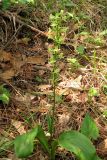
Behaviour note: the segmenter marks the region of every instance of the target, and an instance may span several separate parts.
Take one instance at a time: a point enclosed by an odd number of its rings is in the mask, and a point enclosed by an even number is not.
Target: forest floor
[[[22,7],[18,6],[17,8],[13,7],[6,11],[0,11],[0,84],[5,86],[10,91],[10,100],[8,105],[4,104],[0,101],[0,139],[6,141],[13,139],[18,135],[24,133],[37,123],[41,123],[44,129],[47,130],[46,117],[52,105],[50,98],[52,91],[52,87],[50,82],[51,76],[51,68],[49,61],[50,54],[49,53],[48,48],[53,45],[53,41],[49,39],[47,34],[50,26],[49,17],[51,9],[47,11],[40,6],[31,10],[31,7],[26,8],[26,6]],[[88,6],[85,11],[89,13],[87,10],[91,8],[90,13],[91,19],[86,19],[84,15],[82,20],[77,14],[76,16],[80,18],[80,23],[74,20],[67,21],[65,25],[68,29],[65,43],[61,45],[61,49],[65,58],[59,62],[60,78],[56,89],[57,97],[56,114],[57,122],[55,125],[56,130],[55,133],[56,138],[62,131],[70,129],[79,130],[84,117],[87,112],[93,117],[100,131],[100,136],[94,143],[98,154],[103,160],[107,160],[107,40],[107,36],[102,31],[101,25],[102,17],[102,12],[93,6]],[[18,160],[15,155],[12,149],[8,147],[8,149],[0,150],[0,159],[3,160],[9,159],[10,160]],[[38,146],[33,154],[27,159],[30,160],[48,160],[47,156],[42,152]],[[75,160],[74,156],[68,152],[64,151],[58,150],[56,155],[56,159],[61,160]],[[98,93],[95,95],[91,95],[91,100],[89,97],[89,92],[93,89]],[[75,64],[71,64],[66,60],[69,58],[77,60]],[[76,50],[78,46],[82,49],[82,53]],[[85,30],[81,26],[85,26]]]

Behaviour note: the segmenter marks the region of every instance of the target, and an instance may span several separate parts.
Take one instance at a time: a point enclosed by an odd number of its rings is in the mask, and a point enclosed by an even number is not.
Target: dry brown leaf
[[[11,124],[15,127],[19,134],[21,135],[25,133],[26,133],[23,123],[20,121],[15,120],[11,120]]]
[[[89,100],[88,99],[87,93],[83,92],[84,93],[80,93],[78,96],[79,101],[84,104],[85,103]]]
[[[70,119],[70,113],[65,113],[67,114],[64,113],[60,115],[58,115],[58,120],[60,125],[62,126],[66,126]]]
[[[40,76],[43,76],[45,72],[44,70],[39,70],[38,72]]]
[[[59,87],[56,89],[56,94],[61,96],[62,95],[67,95],[72,91],[70,89],[66,88],[63,89]]]
[[[67,79],[66,81],[60,82],[58,86],[64,88],[71,88],[77,90],[81,90],[82,89],[81,82],[82,76],[80,75],[79,77],[75,79],[71,79],[69,80]]]
[[[13,78],[15,75],[15,71],[12,69],[8,70],[4,71],[6,72],[0,73],[0,77],[5,80],[7,80]]]
[[[63,70],[65,67],[65,63],[64,62],[60,62],[59,65],[60,70]]]
[[[26,93],[25,95],[21,95],[17,94],[14,96],[14,99],[19,102],[28,106],[29,105],[30,105],[32,99],[32,95]]]
[[[22,66],[26,63],[25,62],[17,58],[14,58],[11,62],[13,66],[13,67],[16,71],[20,70],[21,66]]]
[[[72,103],[75,102],[73,103],[77,102],[77,103],[81,102],[78,98],[79,93],[80,92],[76,91],[74,92],[73,92],[65,97],[65,100],[68,102],[72,101]]]
[[[51,85],[39,85],[38,88],[39,89],[42,91],[49,90],[51,87]]]
[[[15,154],[13,153],[9,153],[8,156],[8,158],[0,159],[1,160],[23,160],[21,158],[17,158]]]
[[[12,56],[10,52],[8,52],[0,50],[0,61],[5,61],[3,62],[10,61],[12,58]]]
[[[22,44],[28,45],[28,44],[31,39],[27,37],[23,38],[19,39],[18,38],[17,43]]]
[[[44,65],[45,63],[45,59],[39,56],[31,56],[33,57],[28,57],[26,60],[27,63],[35,64],[40,65]]]
[[[104,155],[107,154],[107,139],[104,140],[99,144],[98,149],[101,150],[101,151]]]

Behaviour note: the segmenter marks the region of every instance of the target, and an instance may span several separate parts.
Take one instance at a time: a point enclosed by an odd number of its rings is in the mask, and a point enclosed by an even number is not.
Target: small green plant
[[[91,87],[88,92],[89,101],[90,100],[94,97],[98,96],[99,94],[96,88],[92,87]]]
[[[81,65],[80,64],[76,58],[69,58],[67,59],[70,65],[71,72],[72,71],[74,71],[78,69],[78,67],[79,69]]]
[[[85,59],[89,61],[90,61],[89,58],[85,53],[85,46],[81,45],[80,45],[76,48],[76,52],[80,55],[80,57]]]
[[[85,42],[87,42],[95,45],[102,46],[104,43],[103,39],[100,37],[92,38],[94,37],[89,37],[85,39]]]
[[[93,145],[91,141],[91,139],[97,139],[99,135],[99,131],[95,123],[91,117],[87,113],[81,127],[81,131],[76,131],[72,130],[61,133],[57,139],[54,138],[55,125],[55,112],[57,100],[56,97],[56,87],[57,85],[59,72],[58,67],[58,63],[62,55],[60,52],[60,46],[61,44],[64,40],[64,35],[66,34],[66,30],[68,30],[64,27],[62,27],[62,22],[66,20],[66,16],[63,11],[60,12],[50,16],[51,23],[51,27],[49,31],[50,35],[54,42],[54,46],[51,48],[49,48],[50,56],[50,63],[52,66],[51,81],[53,89],[53,104],[52,111],[47,115],[48,129],[49,134],[50,132],[50,137],[47,137],[44,131],[40,125],[38,125],[30,131],[26,133],[15,138],[14,142],[14,146],[15,152],[17,157],[21,158],[25,158],[29,156],[29,155],[33,153],[34,148],[38,142],[39,141],[41,145],[44,150],[49,156],[50,160],[55,160],[55,154],[58,146],[59,146],[75,154],[78,159],[81,160],[100,160],[96,153],[95,147]],[[37,139],[36,140],[36,141],[33,140]]]
[[[10,99],[10,94],[8,90],[3,86],[5,85],[1,85],[0,88],[0,100],[1,100],[3,104],[8,104]]]

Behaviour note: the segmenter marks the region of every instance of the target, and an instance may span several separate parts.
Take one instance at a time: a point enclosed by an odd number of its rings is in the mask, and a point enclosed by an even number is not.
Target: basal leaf
[[[92,118],[91,118],[89,114],[86,114],[86,115],[82,123],[81,129],[81,133],[85,135],[89,138],[91,139],[91,138],[95,140],[99,137],[99,130],[96,124]]]
[[[18,158],[25,158],[29,156],[33,151],[34,147],[34,140],[37,135],[38,131],[38,125],[37,127],[33,129],[29,132],[24,134],[17,137],[16,138],[14,142],[14,146],[16,155]]]
[[[62,133],[60,136],[58,141],[60,146],[66,149],[71,152],[72,152],[81,160],[95,160],[96,156],[96,152],[95,148],[92,144],[90,140],[84,135],[83,134],[78,132],[79,131],[69,131]]]
[[[58,146],[58,142],[59,141],[55,140],[53,142],[52,140],[51,147],[51,154],[52,160],[56,160],[55,159],[56,150]]]
[[[50,149],[48,144],[48,140],[42,128],[40,127],[42,126],[38,126],[38,131],[37,138],[40,142],[44,149],[45,150],[50,154]]]
[[[49,149],[47,137],[46,137],[44,132],[42,128],[40,127],[42,126],[37,126],[37,127],[31,130],[31,131],[17,137],[16,138],[14,142],[14,146],[16,155],[18,158],[25,158],[29,156],[33,151],[34,147],[34,139],[37,138],[40,142],[44,149],[50,154],[50,149]]]

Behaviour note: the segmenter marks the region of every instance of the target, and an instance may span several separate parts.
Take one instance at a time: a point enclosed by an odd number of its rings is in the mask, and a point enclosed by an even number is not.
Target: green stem
[[[54,63],[53,70],[53,74],[54,72],[53,77],[53,101],[52,114],[52,125],[51,123],[52,127],[51,139],[51,141],[54,135],[55,130],[54,125],[55,114],[56,102],[56,98],[55,97],[56,93],[55,89],[56,89],[55,74],[55,70],[56,66],[55,68],[56,65]]]

